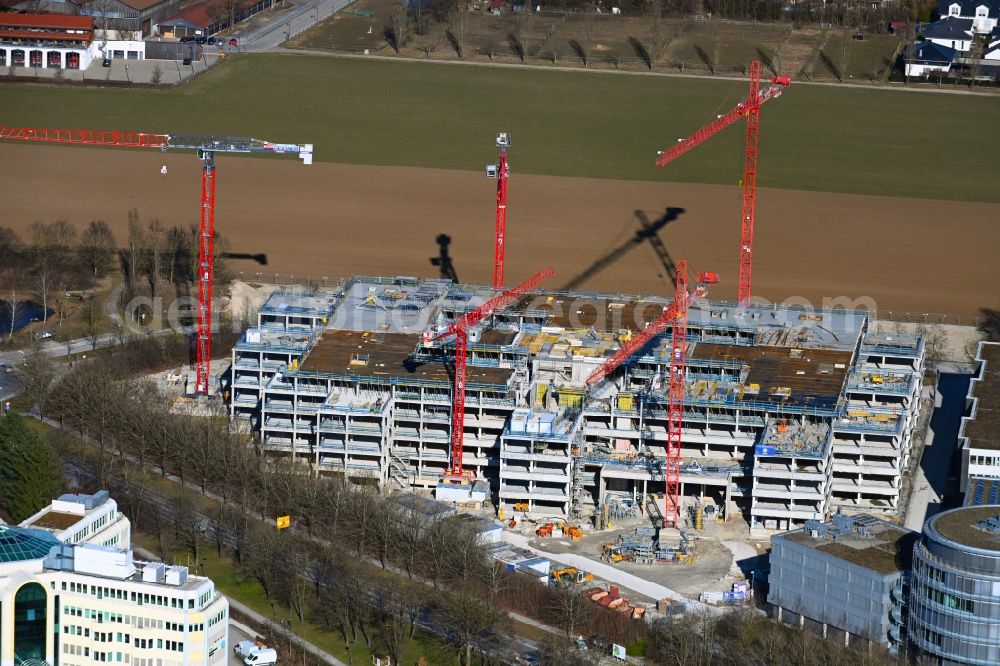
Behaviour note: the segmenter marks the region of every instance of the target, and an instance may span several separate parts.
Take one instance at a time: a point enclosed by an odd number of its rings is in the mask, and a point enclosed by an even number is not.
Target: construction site
[[[355,276],[335,287],[274,292],[233,350],[227,386],[232,419],[246,424],[270,455],[290,457],[316,471],[386,488],[427,490],[440,500],[490,509],[514,528],[520,519],[543,521],[538,534],[568,520],[599,529],[639,516],[674,532],[635,533],[628,542],[603,544],[601,554],[611,561],[648,562],[683,559],[688,551],[682,529],[709,519],[730,522],[739,517],[757,537],[802,526],[808,520],[824,520],[836,511],[895,513],[919,410],[925,351],[922,337],[875,332],[869,311],[755,303],[751,298],[759,117],[762,104],[779,97],[790,82],[785,76],[762,82],[760,62],[752,64],[749,96],[689,137],[660,152],[657,166],[665,166],[735,122],[747,119],[737,302],[711,301],[707,296],[720,275],[705,271],[689,278],[686,259],[672,264],[673,298],[544,289],[553,271],[546,268],[513,288],[505,277],[509,134],[498,134],[499,160],[485,172],[497,182],[493,285],[472,285],[445,278]]]
[[[452,483],[452,416],[455,339],[428,343],[424,332],[440,330],[495,294],[492,289],[432,279],[355,277],[339,288],[275,292],[259,313],[259,321],[233,348],[229,382],[232,418],[245,420],[271,455],[291,456],[321,473],[341,473],[354,482],[437,491],[440,497],[489,502],[505,515],[586,519],[598,525],[647,511],[650,496],[664,507],[671,337],[662,334],[627,363],[588,387],[587,379],[630,338],[671,304],[669,299],[620,295],[532,292],[468,331],[461,466],[465,476],[486,482],[474,496],[475,483]],[[871,333],[865,312],[803,311],[789,307],[739,309],[734,303],[692,300],[688,320],[679,483],[682,502],[699,502],[711,517],[743,516],[755,531],[787,530],[840,510],[894,513],[919,406],[925,353],[920,338]]]
[[[505,275],[510,135],[497,135],[498,161],[485,171],[497,183],[492,285],[461,283],[441,260],[442,277],[363,276],[272,292],[231,352],[231,364],[217,387],[210,369],[214,267],[216,153],[294,154],[310,165],[314,146],[244,139],[7,128],[3,138],[195,151],[202,162],[202,212],[199,230],[198,297],[194,394],[223,393],[235,427],[253,432],[265,454],[305,466],[312,472],[392,491],[416,491],[453,506],[494,516],[523,541],[551,539],[615,567],[646,567],[658,563],[685,563],[702,569],[673,568],[672,587],[731,576],[733,557],[756,558],[731,546],[697,544],[710,531],[718,543],[759,540],[839,513],[896,513],[920,409],[926,347],[921,336],[877,331],[870,310],[756,302],[751,293],[760,109],[790,86],[788,76],[762,80],[763,65],[755,60],[749,68],[750,93],[733,108],[660,153],[655,166],[666,166],[736,122],[746,120],[740,235],[735,269],[689,274],[688,263],[653,242],[674,294],[634,295],[549,287],[550,267],[518,283]],[[592,574],[582,566],[557,569],[553,582],[586,583]],[[737,284],[735,301],[710,300],[710,292],[719,283]],[[735,587],[712,594],[745,594]]]

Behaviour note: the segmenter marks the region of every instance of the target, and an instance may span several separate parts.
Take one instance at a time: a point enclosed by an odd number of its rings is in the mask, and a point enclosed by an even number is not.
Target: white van
[[[275,648],[262,648],[252,653],[243,659],[245,666],[265,666],[272,665],[277,663],[277,654]]]

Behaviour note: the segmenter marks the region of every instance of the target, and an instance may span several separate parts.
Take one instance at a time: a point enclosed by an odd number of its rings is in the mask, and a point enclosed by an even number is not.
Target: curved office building
[[[991,665],[1000,664],[1000,506],[969,506],[940,513],[927,520],[922,538],[914,547],[909,613],[909,638],[920,653],[938,660],[940,664]]]

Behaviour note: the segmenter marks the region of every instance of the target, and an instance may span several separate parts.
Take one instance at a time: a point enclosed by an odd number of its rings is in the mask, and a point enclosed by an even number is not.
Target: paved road
[[[926,519],[945,509],[960,505],[962,500],[959,485],[960,462],[957,453],[957,436],[961,418],[965,410],[965,401],[971,375],[942,373],[937,388],[934,393],[934,411],[931,418],[928,434],[929,440],[924,448],[919,466],[913,480],[914,489],[907,507],[905,525],[909,529],[920,531]]]
[[[234,35],[240,40],[240,51],[257,52],[274,50],[287,40],[297,35],[338,11],[348,6],[354,0],[310,0],[289,10],[285,13],[279,11],[274,14],[274,20],[250,32],[241,31]]]

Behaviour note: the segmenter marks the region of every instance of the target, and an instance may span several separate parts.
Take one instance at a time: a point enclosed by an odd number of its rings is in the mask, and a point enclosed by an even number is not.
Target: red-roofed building
[[[0,67],[18,66],[23,67],[79,69],[88,67],[93,57],[94,21],[92,17],[51,14],[22,14],[0,13]]]
[[[160,22],[158,28],[161,35],[166,38],[178,38],[190,36],[209,36],[218,30],[209,31],[210,27],[217,23],[217,19],[211,15],[210,5],[214,4],[213,0],[208,0],[190,5],[178,13]]]
[[[217,0],[204,0],[188,6],[180,12],[160,21],[158,25],[158,31],[164,38],[173,38],[211,36],[228,27],[228,17],[220,16],[218,12],[213,12],[213,7],[219,6]],[[234,14],[235,23],[244,20],[273,6],[276,0],[243,0],[238,6]]]

